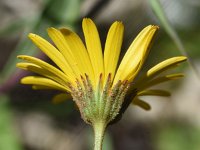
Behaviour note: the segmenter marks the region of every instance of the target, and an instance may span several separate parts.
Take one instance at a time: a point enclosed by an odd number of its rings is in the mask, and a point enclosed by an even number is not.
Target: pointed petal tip
[[[177,57],[172,57],[172,59],[173,59],[177,62],[183,62],[187,60],[187,57],[183,56],[175,56]]]
[[[19,59],[23,59],[25,55],[18,55],[17,58]]]
[[[18,55],[17,58],[20,59],[21,55]]]
[[[187,57],[185,56],[180,56],[178,57],[184,61],[188,60],[187,59]]]
[[[37,36],[37,35],[33,33],[29,33],[28,36],[30,39],[31,39]]]
[[[157,25],[152,25],[152,28],[159,30],[157,29],[161,28]]]
[[[49,27],[48,29],[47,27],[47,32],[49,35],[49,32],[57,31],[57,29],[53,27]]]
[[[21,63],[17,63],[16,66],[16,67],[21,68],[22,64],[21,66]]]
[[[82,27],[84,28],[88,26],[91,27],[91,26],[95,26],[96,28],[96,26],[93,20],[89,18],[84,18],[82,21]]]
[[[83,24],[87,23],[88,22],[94,22],[89,18],[83,18],[82,23]]]
[[[56,30],[56,28],[52,27],[48,27],[47,30]]]
[[[83,18],[82,22],[83,24],[89,22],[87,23],[91,22],[89,23],[94,23],[92,19],[85,17],[87,18]],[[121,21],[116,21],[112,24],[118,24],[123,26],[123,22]]]
[[[159,28],[159,26],[157,25],[148,25],[147,28],[154,29],[158,30]]]
[[[20,79],[20,83],[23,84],[25,84],[25,82],[27,78],[28,77],[22,77],[24,78]]]
[[[124,32],[123,29],[124,31],[124,26],[122,22],[120,21],[116,21],[112,24],[115,25],[117,27],[119,27],[117,28],[122,30],[122,32]]]
[[[84,20],[82,21],[91,21],[93,20],[87,17],[86,17],[82,19]]]
[[[121,21],[116,21],[112,24],[115,24],[123,26],[123,22]]]
[[[34,36],[36,34],[32,33],[29,33],[28,36]]]
[[[19,59],[26,60],[30,57],[32,56],[24,55],[18,55],[17,58]]]

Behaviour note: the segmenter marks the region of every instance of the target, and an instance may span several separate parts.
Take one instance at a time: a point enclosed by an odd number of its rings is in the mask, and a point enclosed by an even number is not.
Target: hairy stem
[[[103,141],[106,127],[106,124],[103,122],[95,122],[93,125],[95,139],[94,140],[94,150],[102,150]]]

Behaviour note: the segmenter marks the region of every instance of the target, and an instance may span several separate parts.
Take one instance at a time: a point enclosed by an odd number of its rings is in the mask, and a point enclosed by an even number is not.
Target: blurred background
[[[160,28],[143,69],[144,71],[159,62],[167,58],[181,54],[175,40],[168,33],[166,26],[159,17],[159,11],[155,16],[155,11],[150,0],[47,0],[0,0],[0,109],[0,150],[84,150],[93,149],[93,130],[81,120],[80,115],[72,101],[68,101],[56,104],[52,103],[52,98],[58,92],[54,91],[36,91],[31,89],[31,86],[21,85],[19,82],[20,78],[31,73],[18,70],[15,66],[17,61],[16,56],[19,54],[25,54],[39,57],[48,61],[48,59],[27,39],[27,34],[31,32],[36,33],[48,39],[46,32],[46,28],[51,27],[68,27],[75,31],[82,37],[81,21],[83,17],[89,17],[93,19],[97,25],[101,36],[102,44],[104,44],[107,32],[112,22],[118,20],[123,22],[125,26],[125,33],[121,55],[122,56],[134,38],[142,28],[150,24],[158,24]],[[152,105],[151,111],[145,111],[135,106],[130,106],[124,115],[121,121],[114,125],[109,127],[104,142],[104,150],[200,150],[200,77],[198,77],[187,63],[180,65],[176,72],[185,72],[185,78],[160,85],[161,88],[171,90],[172,96],[167,98],[159,97],[145,97],[144,99]],[[200,0],[160,0],[161,7],[160,8],[166,15],[167,20],[176,32],[195,67],[200,71]]]

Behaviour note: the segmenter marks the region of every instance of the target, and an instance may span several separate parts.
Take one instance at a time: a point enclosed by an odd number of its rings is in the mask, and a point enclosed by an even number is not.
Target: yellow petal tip
[[[159,26],[155,25],[148,25],[147,28],[158,30],[159,28]]]
[[[93,19],[88,18],[84,18],[82,22],[82,24],[83,26],[87,24],[93,24],[95,23],[91,20]]]
[[[37,35],[33,33],[29,33],[28,36],[31,40],[32,39],[37,36]]]
[[[23,59],[24,55],[18,55],[17,58],[19,59]]]
[[[57,29],[52,27],[48,27],[50,28],[47,28],[47,32],[48,34],[53,32],[57,31]]]
[[[83,18],[83,21],[93,21],[91,19],[86,17],[87,18]]]
[[[180,56],[178,57],[184,61],[188,60],[186,59],[188,58],[184,56]]]
[[[57,30],[53,27],[50,27],[46,29],[48,30],[46,31]]]
[[[16,66],[16,67],[21,68],[21,63],[17,63]]]

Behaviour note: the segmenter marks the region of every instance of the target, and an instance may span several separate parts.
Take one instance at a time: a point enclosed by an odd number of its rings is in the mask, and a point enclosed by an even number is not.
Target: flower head
[[[102,122],[106,125],[118,119],[131,102],[145,109],[150,109],[149,104],[139,99],[139,96],[150,95],[169,96],[168,91],[158,90],[153,90],[149,88],[159,83],[179,78],[183,76],[182,74],[172,74],[163,76],[159,76],[163,71],[173,68],[178,64],[186,60],[186,57],[182,56],[170,58],[160,63],[149,70],[135,82],[134,80],[144,63],[149,51],[149,46],[158,28],[158,26],[150,25],[143,29],[134,40],[128,49],[120,63],[118,62],[123,38],[124,28],[123,24],[120,22],[114,22],[109,29],[105,45],[104,53],[103,53],[99,36],[96,26],[91,19],[84,18],[82,23],[86,46],[83,43],[77,34],[65,28],[60,29],[50,28],[47,31],[49,36],[55,45],[54,46],[40,36],[30,33],[29,37],[37,47],[41,49],[56,65],[56,67],[34,57],[23,55],[17,57],[27,62],[18,62],[17,67],[34,72],[41,76],[29,76],[21,79],[21,83],[33,85],[33,89],[54,89],[59,90],[65,93],[65,95],[70,94],[80,110],[82,118],[88,123],[93,125],[96,122]],[[63,96],[63,94],[58,96],[59,97]]]

